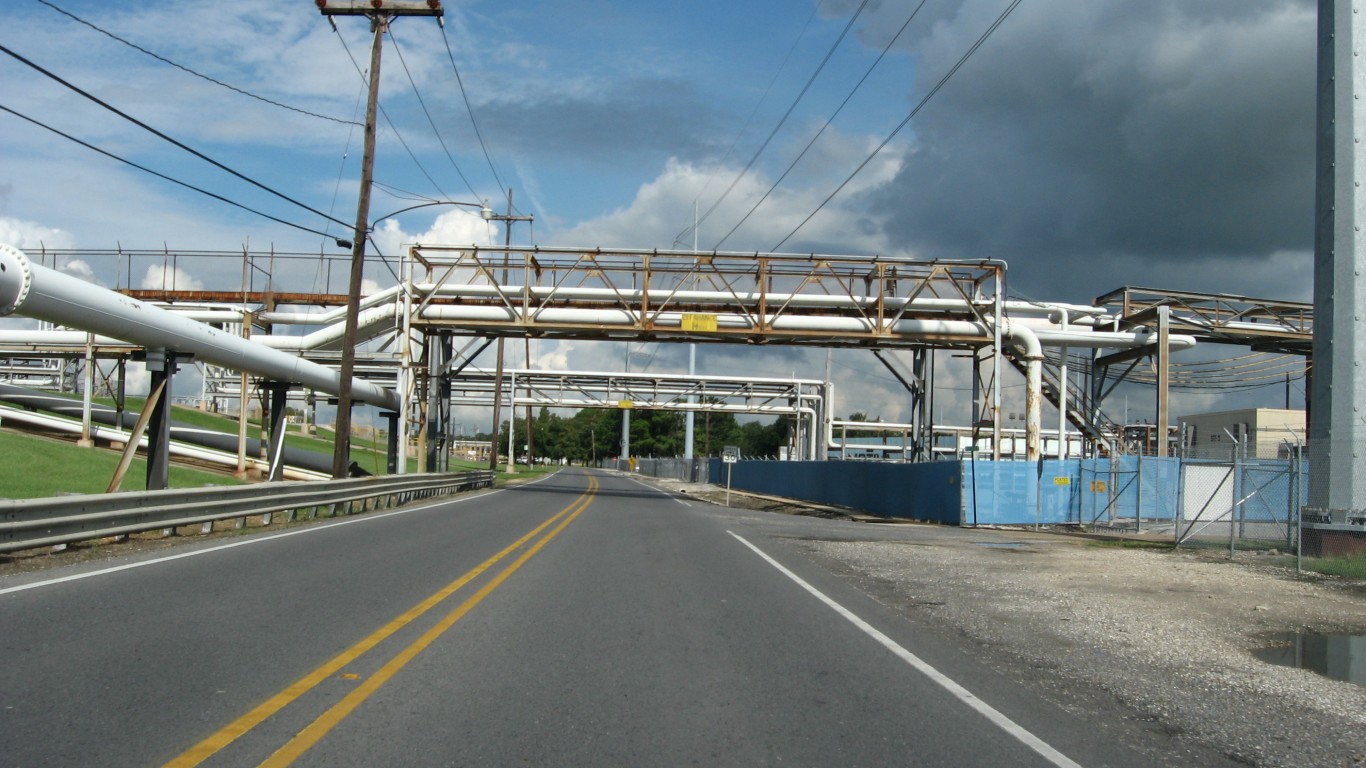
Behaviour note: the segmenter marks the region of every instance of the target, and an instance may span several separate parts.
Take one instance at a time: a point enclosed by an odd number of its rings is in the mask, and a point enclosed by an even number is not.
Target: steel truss
[[[506,393],[508,407],[587,408],[720,412],[792,416],[797,429],[795,455],[812,460],[819,458],[822,440],[828,441],[832,384],[818,380],[635,373],[528,370],[505,370],[501,388],[496,376],[483,372],[465,374],[450,379],[448,401],[454,405],[488,405],[499,392]]]

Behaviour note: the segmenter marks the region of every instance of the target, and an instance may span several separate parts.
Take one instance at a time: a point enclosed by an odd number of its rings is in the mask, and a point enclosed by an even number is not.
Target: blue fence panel
[[[1063,524],[1077,522],[1079,505],[1077,491],[1080,486],[1080,463],[1076,460],[1044,460],[1042,464],[1034,462],[977,460],[963,463],[964,524],[993,525]]]
[[[1175,521],[1179,499],[1181,459],[1176,457],[1135,457],[1139,466],[1139,482],[1133,508],[1144,520]]]
[[[1115,458],[1112,473],[1109,459],[1048,459],[1041,462],[974,460],[905,464],[853,461],[800,462],[744,461],[730,466],[734,489],[850,508],[881,516],[970,525],[1088,524],[1111,518],[1136,518],[1141,508],[1144,520],[1172,520],[1179,500],[1180,459],[1128,456]],[[728,467],[715,458],[710,465],[712,483],[725,486]]]
[[[730,482],[733,489],[840,506],[880,516],[958,524],[962,506],[958,461],[912,464],[836,461],[814,462],[742,461],[730,466]],[[712,468],[712,483],[722,486],[726,485],[727,467],[714,458]]]

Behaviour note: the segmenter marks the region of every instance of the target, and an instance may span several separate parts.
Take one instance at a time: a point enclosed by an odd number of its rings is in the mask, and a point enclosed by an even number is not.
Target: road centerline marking
[[[226,726],[166,763],[164,768],[186,768],[199,765],[343,669],[380,643],[430,611],[446,599],[557,522],[572,514],[570,520],[590,504],[598,486],[596,479],[589,475],[589,488],[569,505],[491,557],[385,624],[377,630],[329,660]],[[552,535],[558,533],[567,522],[562,522]],[[534,547],[538,550],[544,540]]]
[[[262,763],[259,768],[286,768],[316,744],[395,675],[446,632],[557,536],[588,507],[592,500],[589,496],[551,531],[524,552],[501,572],[415,641],[392,658],[379,670],[363,681],[340,701],[321,715]],[[595,489],[596,482],[590,484],[590,491]]]
[[[780,572],[891,652],[962,702],[1058,768],[1082,768],[1078,764],[941,672],[837,602],[820,591],[743,537],[731,531],[726,531],[732,536]]]

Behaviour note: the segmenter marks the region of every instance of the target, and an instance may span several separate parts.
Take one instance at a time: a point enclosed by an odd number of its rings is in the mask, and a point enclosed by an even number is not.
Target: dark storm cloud
[[[1089,296],[1124,282],[1217,291],[1218,285],[1182,286],[1181,266],[1197,259],[1254,265],[1277,253],[1311,250],[1313,209],[1315,6],[1306,0],[1158,0],[1032,0],[1023,4],[910,125],[912,147],[897,178],[866,201],[870,210],[884,218],[888,240],[925,258],[1000,257],[1010,261],[1015,286],[1054,287]],[[969,0],[922,25],[907,46],[918,56],[915,102],[935,83],[1007,4],[1002,0]],[[869,29],[897,28],[902,4],[884,4]],[[1261,293],[1275,296],[1287,292],[1272,284]],[[866,44],[882,45],[870,32]]]
[[[480,106],[480,120],[510,148],[541,158],[574,159],[587,163],[600,163],[627,158],[696,157],[708,150],[703,138],[715,134],[719,117],[701,99],[695,88],[679,82],[659,79],[631,79],[587,92],[558,92],[514,99],[495,99]]]

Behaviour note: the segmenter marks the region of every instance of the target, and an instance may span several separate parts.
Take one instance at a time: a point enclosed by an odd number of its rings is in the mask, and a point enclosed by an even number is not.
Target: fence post
[[[1232,446],[1233,462],[1233,506],[1228,508],[1228,559],[1233,560],[1233,554],[1236,550],[1236,538],[1238,538],[1238,509],[1243,506],[1243,463],[1239,461],[1242,445],[1235,439]]]
[[[1184,510],[1185,476],[1185,451],[1183,446],[1177,464],[1176,471],[1177,475],[1175,500],[1173,512],[1173,525],[1174,547],[1178,547],[1181,543],[1181,534]],[[1184,435],[1181,443],[1184,443]],[[1182,430],[1184,434],[1184,424]]]
[[[1137,456],[1136,485],[1135,524],[1135,533],[1141,533],[1142,527],[1143,503],[1143,450],[1139,450]]]

